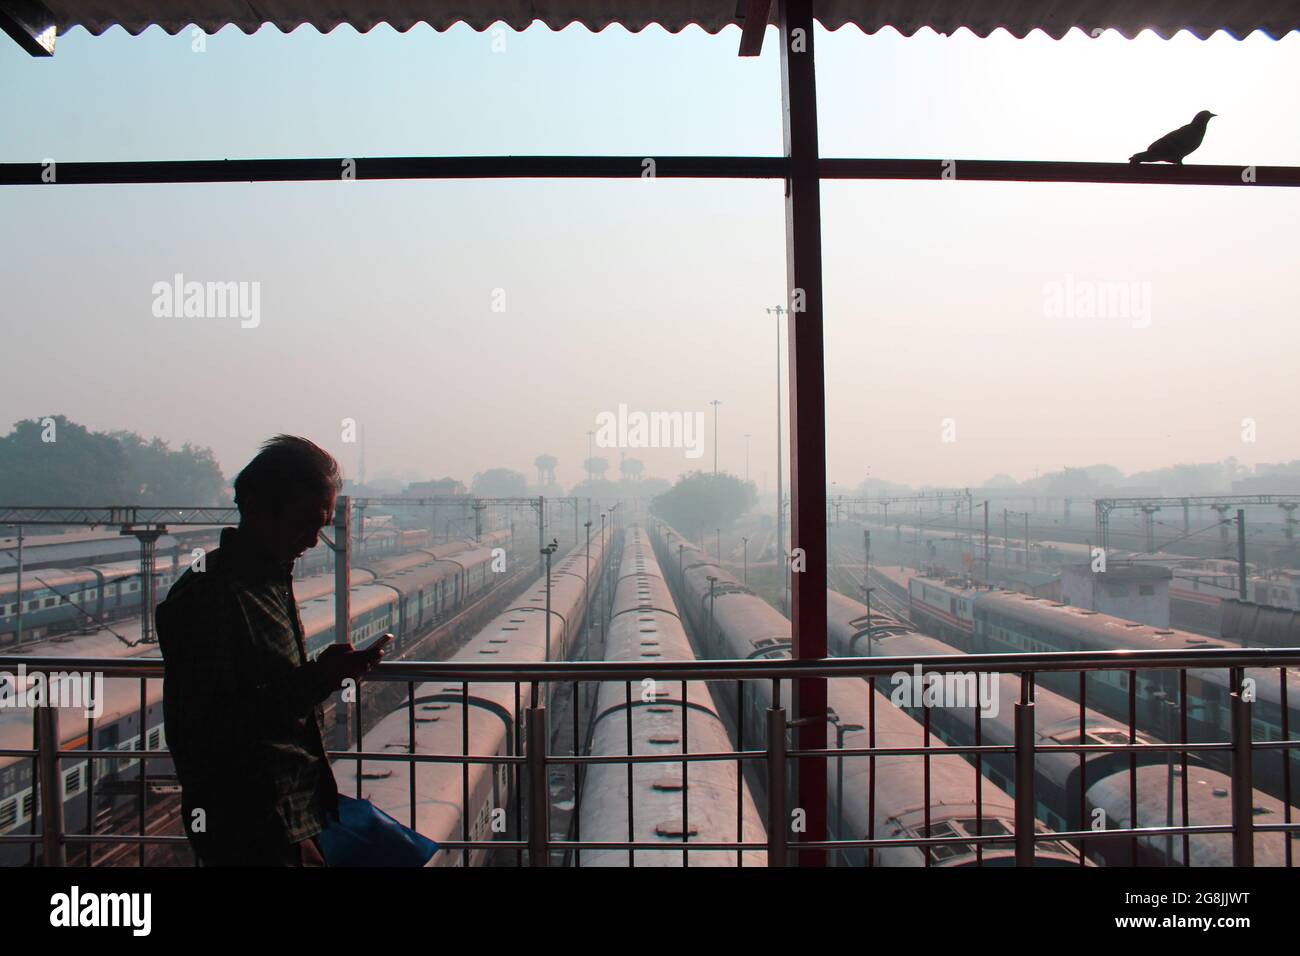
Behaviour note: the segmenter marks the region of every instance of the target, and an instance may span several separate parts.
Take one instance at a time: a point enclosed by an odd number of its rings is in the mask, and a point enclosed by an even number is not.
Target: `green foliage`
[[[655,497],[651,505],[651,511],[684,534],[692,535],[701,527],[708,529],[729,529],[740,516],[752,508],[756,500],[756,486],[728,473],[715,474],[696,471],[682,477],[671,489]]]
[[[0,439],[0,501],[10,505],[208,505],[229,503],[226,482],[211,450],[186,443],[176,452],[160,439],[147,440],[134,432],[93,432],[61,415],[18,422],[10,434]]]
[[[491,497],[525,497],[528,492],[528,485],[526,476],[519,472],[506,468],[493,468],[481,473],[476,473],[472,479],[471,493],[478,496]]]

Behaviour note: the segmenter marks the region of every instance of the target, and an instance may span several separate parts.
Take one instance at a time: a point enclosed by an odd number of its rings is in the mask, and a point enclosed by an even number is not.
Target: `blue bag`
[[[321,853],[329,867],[423,867],[440,848],[436,842],[401,824],[367,800],[358,800],[340,794],[338,798],[338,818],[331,816],[318,837]]]

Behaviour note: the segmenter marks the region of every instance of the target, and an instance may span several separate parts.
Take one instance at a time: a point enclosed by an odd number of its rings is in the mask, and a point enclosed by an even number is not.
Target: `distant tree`
[[[713,528],[730,528],[738,517],[751,509],[757,499],[754,485],[726,472],[716,474],[697,471],[684,476],[669,490],[655,497],[651,504],[651,511],[685,534],[693,534],[698,527]]]
[[[179,451],[173,451],[158,437],[148,441],[133,432],[96,433],[60,415],[17,422],[12,433],[0,440],[0,500],[14,504],[43,505],[207,505],[227,503],[226,482],[211,450],[186,443]]]
[[[569,494],[576,497],[583,498],[589,497],[602,506],[616,501],[626,496],[626,489],[615,483],[601,479],[595,479],[590,481],[579,482],[572,487]]]
[[[413,482],[408,484],[404,493],[408,497],[434,497],[466,494],[465,485],[459,480],[449,477],[427,481]]]
[[[657,477],[651,477],[645,479],[637,484],[635,490],[636,495],[643,498],[652,498],[669,490],[671,486],[667,480]]]
[[[590,479],[603,479],[605,474],[609,467],[609,461],[602,457],[594,457],[584,460],[584,467]]]
[[[519,472],[505,468],[494,468],[474,475],[471,485],[471,493],[478,496],[491,497],[522,497],[527,495],[528,489],[526,476]]]

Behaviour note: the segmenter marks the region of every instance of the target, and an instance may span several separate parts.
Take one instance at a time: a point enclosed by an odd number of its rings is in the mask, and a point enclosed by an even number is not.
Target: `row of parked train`
[[[364,648],[385,633],[394,633],[398,647],[456,614],[503,578],[500,550],[509,547],[509,531],[488,533],[482,541],[452,542],[354,565],[350,578],[350,635],[353,645]],[[146,758],[145,774],[149,779],[173,773],[165,751],[161,681],[146,681],[143,711],[139,681],[115,679],[106,681],[103,711],[93,724],[94,750],[160,751],[159,757]],[[140,792],[138,757],[96,758],[93,779],[86,760],[65,759],[62,766],[65,830],[71,833],[88,833],[88,810],[93,801],[97,829],[114,809]],[[31,758],[0,757],[0,836],[30,833],[39,816]],[[295,585],[308,651],[313,656],[334,639],[333,574],[308,578]],[[31,748],[33,740],[31,710],[7,708],[0,712],[0,750]],[[60,736],[64,750],[87,750],[92,728],[80,708],[60,709]],[[78,642],[90,644],[92,636],[59,642],[56,649],[28,650],[28,654],[55,653],[61,657],[92,656]],[[21,865],[29,860],[29,845],[0,842],[0,865]],[[112,648],[116,656],[157,657],[157,646],[117,644]]]
[[[134,560],[91,561],[70,566],[38,568],[24,571],[22,583],[23,639],[27,641],[47,635],[94,629],[107,622],[139,613],[143,593],[140,561]],[[383,557],[464,545],[463,540],[435,546],[428,529],[406,530],[381,526],[366,531],[353,555],[354,566]],[[216,532],[209,539],[191,538],[183,551],[179,545],[158,548],[155,559],[154,586],[156,598],[161,601],[174,581],[191,566],[194,548],[216,548]],[[0,574],[0,648],[16,639],[19,603],[17,572]],[[331,552],[322,544],[305,553],[295,566],[295,576],[301,578],[323,572],[328,566]],[[116,554],[119,548],[110,538],[105,547],[113,546]],[[492,532],[493,536],[508,536],[508,532]]]
[[[1234,645],[1222,640],[1171,628],[1157,628],[1051,600],[1008,591],[969,587],[964,581],[912,575],[899,569],[879,569],[873,579],[908,607],[912,624],[968,653],[1022,653],[1064,651],[1231,649]],[[1175,704],[1183,698],[1177,674],[1167,671],[1136,670],[1133,688],[1129,670],[1090,672],[1085,685],[1086,703],[1112,720],[1128,721],[1131,700],[1138,729],[1156,736],[1171,739],[1170,722],[1181,727],[1182,716]],[[1285,740],[1300,728],[1300,674],[1288,669],[1246,672],[1255,681],[1252,708],[1252,738],[1260,742]],[[1195,669],[1188,671],[1186,685],[1186,739],[1191,742],[1227,742],[1231,737],[1229,673],[1222,669]],[[1254,761],[1255,785],[1283,801],[1300,792],[1300,754],[1293,750],[1257,751]],[[1076,674],[1043,674],[1041,685],[1075,700],[1080,692]],[[1215,753],[1204,758],[1211,766],[1227,771],[1227,754]]]
[[[947,754],[942,740],[930,740],[937,752],[926,758],[908,755],[854,756],[827,760],[830,835],[835,839],[850,841],[900,841],[900,845],[839,850],[834,862],[850,865],[895,866],[1002,866],[1014,864],[1013,844],[970,842],[971,837],[1005,837],[1014,833],[1014,802],[1006,790],[987,777],[980,779],[960,755]],[[791,658],[791,622],[718,564],[708,554],[661,525],[654,538],[662,561],[680,551],[681,572],[677,582],[681,609],[707,657],[746,660]],[[892,704],[879,685],[874,692],[865,681],[856,678],[827,680],[828,722],[844,731],[844,747],[916,748],[924,745],[926,735],[922,724]],[[766,745],[769,708],[776,706],[771,680],[730,681],[720,686],[728,712],[741,714],[741,745]],[[1075,847],[1052,836],[1041,822],[1036,827],[1035,866],[1078,866],[1081,858]],[[929,849],[901,843],[920,839],[943,840]],[[792,701],[789,680],[781,682],[780,701]]]
[[[481,865],[488,857],[489,847],[456,848],[455,843],[487,843],[498,837],[517,839],[524,831],[519,771],[500,759],[525,754],[529,739],[525,714],[535,701],[549,701],[552,686],[498,681],[462,682],[444,679],[420,683],[406,702],[363,734],[360,750],[371,753],[442,755],[446,760],[382,760],[339,757],[332,764],[340,792],[365,798],[397,820],[432,838],[442,847],[429,862],[431,866]],[[449,659],[447,664],[528,663],[567,659],[576,647],[607,552],[614,542],[593,535],[589,546],[573,549],[551,567],[549,594],[544,574]],[[460,757],[469,754],[487,761],[461,762]]]

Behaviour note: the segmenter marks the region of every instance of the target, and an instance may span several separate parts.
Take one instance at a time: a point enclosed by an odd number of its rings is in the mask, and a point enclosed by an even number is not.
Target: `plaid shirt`
[[[234,528],[221,531],[220,548],[207,555],[205,571],[187,570],[156,610],[157,631],[165,665],[164,719],[167,738],[182,791],[182,806],[187,833],[202,856],[254,857],[266,847],[295,843],[321,832],[328,811],[337,805],[337,787],[322,744],[320,703],[335,689],[324,680],[318,664],[306,660],[302,626],[292,588],[291,567],[272,564]],[[194,809],[204,810],[206,832],[193,832]]]

